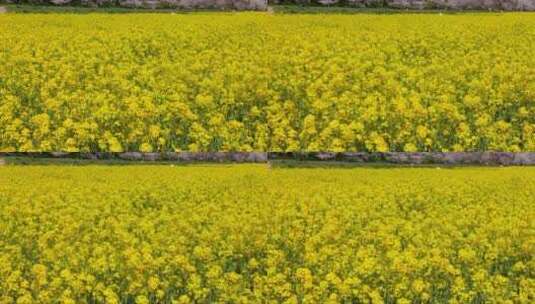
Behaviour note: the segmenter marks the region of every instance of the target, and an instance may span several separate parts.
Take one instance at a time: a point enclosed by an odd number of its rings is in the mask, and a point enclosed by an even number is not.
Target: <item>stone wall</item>
[[[392,8],[415,9],[442,9],[465,10],[506,10],[529,11],[535,10],[535,0],[270,0],[271,3],[285,3],[308,4],[317,4],[330,5],[343,4],[348,6],[363,7],[379,7]]]
[[[535,11],[535,0],[0,0],[0,2],[13,3],[42,4],[65,5],[102,6],[114,6],[136,8],[170,8],[193,9],[211,8],[241,10],[267,10],[268,2],[272,4],[295,4],[306,5],[310,4],[321,5],[340,5],[356,7],[377,7],[411,9],[441,9],[464,10],[482,10]]]
[[[507,152],[387,152],[343,152],[339,153],[329,152],[292,152],[288,153],[282,152],[173,152],[151,153],[132,152],[116,153],[97,152],[93,153],[68,153],[62,152],[40,153],[0,153],[0,164],[4,164],[1,157],[15,157],[36,158],[44,160],[58,158],[84,159],[95,160],[114,160],[155,162],[160,161],[181,163],[202,162],[266,163],[272,161],[328,161],[332,162],[371,163],[407,165],[486,165],[495,166],[499,165],[508,166],[535,166],[535,152],[521,152],[517,153]]]
[[[393,0],[389,1],[392,7],[409,8],[415,7],[420,8],[438,8],[461,9],[465,10],[469,9],[486,10],[490,9],[495,10],[535,10],[535,0]],[[357,2],[363,0],[348,0]]]
[[[442,9],[465,10],[500,10],[535,11],[535,0],[0,0],[0,2],[15,3],[45,4],[64,5],[103,6],[115,6],[135,8],[171,8],[192,9],[211,8],[241,10],[266,10],[268,3],[275,4],[295,4],[308,5],[306,4],[340,5],[358,7],[377,7],[411,9]]]
[[[133,8],[168,8],[191,9],[209,9],[248,10],[267,10],[267,0],[2,0],[0,2],[13,3],[65,5],[75,5],[90,6],[94,7],[99,6],[104,6],[108,7],[113,6]]]
[[[512,165],[527,165],[531,166],[535,165],[535,152],[521,152],[517,153],[509,152],[343,152],[339,153],[329,152],[300,153],[268,153],[268,159],[272,160],[329,161],[334,161],[364,163],[383,163],[394,164],[417,165],[435,164],[444,165],[503,165],[507,166]]]

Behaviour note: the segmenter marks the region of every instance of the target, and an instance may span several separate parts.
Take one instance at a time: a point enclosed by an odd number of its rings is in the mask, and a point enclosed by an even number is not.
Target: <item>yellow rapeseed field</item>
[[[232,166],[130,166],[126,167],[0,166],[0,303],[362,303],[535,303],[535,168],[379,169],[271,169],[258,165]]]
[[[274,15],[262,13],[206,13],[194,14],[63,15],[59,14],[0,15],[0,151],[252,151],[469,151],[476,150],[535,151],[535,13],[440,15],[436,14],[362,15]]]

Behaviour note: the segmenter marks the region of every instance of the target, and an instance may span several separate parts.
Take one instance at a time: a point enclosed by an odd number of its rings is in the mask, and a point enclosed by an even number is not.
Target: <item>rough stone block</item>
[[[128,160],[142,160],[143,158],[143,154],[140,152],[123,152],[125,153],[121,153],[117,156],[121,159]]]

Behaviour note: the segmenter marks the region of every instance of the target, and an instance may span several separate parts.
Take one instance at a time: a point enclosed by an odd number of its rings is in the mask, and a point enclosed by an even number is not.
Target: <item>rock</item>
[[[517,165],[535,165],[535,153],[525,152],[521,153],[515,153],[512,162],[512,164]]]
[[[535,1],[531,0],[517,0],[517,8],[518,10],[531,11],[535,11]]]
[[[148,161],[155,161],[160,160],[160,154],[158,153],[144,153],[143,156],[143,160]]]
[[[409,158],[406,153],[402,152],[398,153],[392,152],[387,152],[383,154],[385,161],[391,163],[403,164],[404,163],[409,163]]]
[[[96,153],[80,153],[80,158],[85,159],[93,160],[97,160],[98,158],[98,154]]]
[[[51,4],[58,5],[64,5],[69,3],[73,0],[49,0]]]
[[[339,1],[337,0],[318,0],[318,4],[319,3],[323,5],[330,5],[335,4]]]
[[[422,0],[392,0],[390,4],[391,7],[396,8],[405,8],[422,9],[426,7],[426,1]]]
[[[336,153],[330,152],[319,152],[315,154],[314,157],[315,158],[319,160],[334,160],[336,157]]]
[[[143,154],[140,152],[123,152],[125,153],[121,153],[117,156],[121,159],[128,160],[142,160],[143,158]]]
[[[443,153],[442,157],[438,159],[436,159],[437,163],[448,164],[460,164],[464,163],[465,159],[465,157],[464,153],[460,152],[449,152],[447,153]]]
[[[248,160],[255,162],[260,163],[268,162],[268,154],[264,152],[251,152],[249,156]]]
[[[50,155],[55,158],[63,158],[67,157],[72,153],[66,152],[51,152]]]
[[[342,153],[341,156],[342,160],[352,162],[365,162],[369,161],[370,157],[370,153],[360,152],[344,152],[346,153]]]

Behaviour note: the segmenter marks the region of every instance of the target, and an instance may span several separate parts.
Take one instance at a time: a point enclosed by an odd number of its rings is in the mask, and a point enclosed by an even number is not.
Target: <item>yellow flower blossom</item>
[[[33,15],[9,14],[1,17],[0,82],[0,152],[65,151],[69,152],[110,151],[274,151],[475,151],[483,150],[531,151],[535,149],[535,115],[533,77],[534,64],[532,39],[517,39],[520,26],[524,38],[535,35],[535,18],[530,14],[470,15],[440,16],[431,14],[357,15],[279,15],[245,12],[230,16],[223,14],[133,15],[115,16],[95,14],[73,16],[54,14]]]

